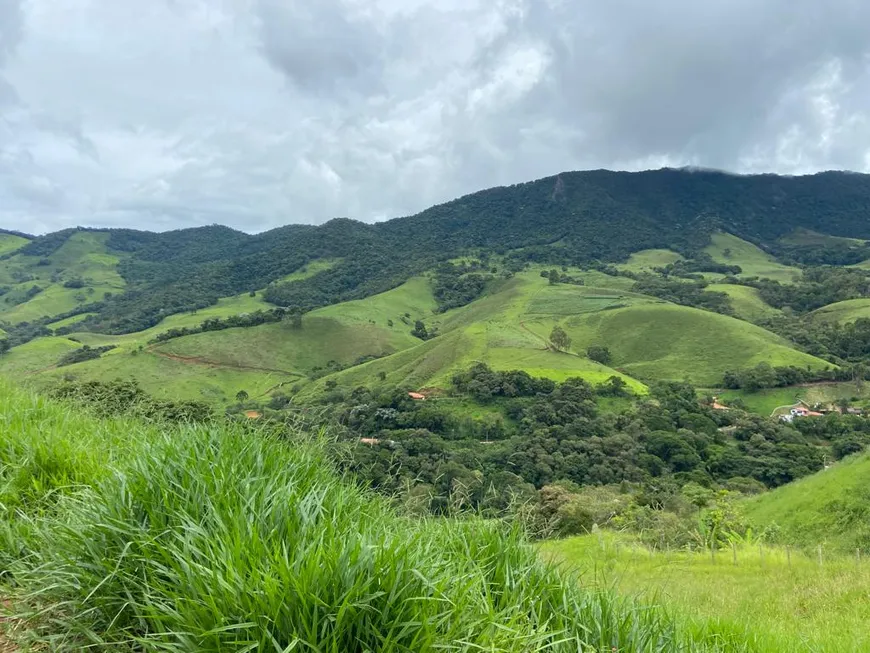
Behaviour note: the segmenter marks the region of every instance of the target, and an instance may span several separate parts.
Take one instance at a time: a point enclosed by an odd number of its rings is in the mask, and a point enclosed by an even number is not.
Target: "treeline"
[[[652,296],[681,305],[694,307],[733,316],[733,310],[729,296],[725,293],[707,290],[708,282],[701,280],[674,280],[651,274],[645,274],[637,276],[637,280],[632,287],[633,292]]]
[[[269,310],[258,310],[250,313],[235,315],[224,318],[209,318],[205,320],[198,326],[173,328],[159,334],[149,341],[150,344],[165,342],[177,338],[204,332],[223,330],[233,328],[253,327],[265,324],[286,321],[296,328],[300,328],[302,324],[302,311],[298,309],[277,308]]]
[[[123,381],[117,380],[112,382],[90,381],[67,381],[51,389],[49,393],[52,397],[77,403],[86,407],[101,417],[111,417],[119,415],[132,415],[147,421],[190,422],[206,422],[213,418],[212,410],[205,402],[158,400],[148,394],[134,381]]]
[[[57,367],[62,367],[100,358],[102,354],[117,348],[117,345],[109,345],[93,348],[87,345],[84,345],[80,348],[69,352],[61,357],[57,363]]]
[[[745,389],[752,392],[767,388],[786,387],[803,383],[856,380],[856,370],[852,368],[809,369],[792,366],[772,366],[767,363],[761,363],[754,367],[740,370],[729,370],[724,373],[723,384],[726,389]],[[862,381],[866,373],[862,370],[858,373]]]

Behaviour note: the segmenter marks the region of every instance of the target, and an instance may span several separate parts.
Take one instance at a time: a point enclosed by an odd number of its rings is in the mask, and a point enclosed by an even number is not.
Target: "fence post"
[[[711,547],[710,551],[711,555],[711,563],[715,565],[716,541],[715,543],[715,540],[711,542]]]
[[[736,545],[733,541],[731,545],[732,551],[732,555],[734,567],[735,566],[737,565],[737,552]]]
[[[818,557],[819,567],[823,566],[823,559],[822,544],[818,545]]]
[[[764,568],[764,558],[763,547],[762,543],[759,543],[760,564],[762,568],[763,566]]]
[[[787,561],[789,570],[791,570],[791,554],[790,545],[786,545]]]
[[[860,548],[856,548],[856,565],[860,566],[861,559],[861,555]]]

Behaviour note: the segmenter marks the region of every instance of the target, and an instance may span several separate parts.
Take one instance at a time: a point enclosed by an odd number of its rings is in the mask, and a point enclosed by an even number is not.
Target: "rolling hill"
[[[870,487],[867,482],[870,477],[870,455],[862,454],[845,459],[820,472],[782,487],[751,500],[745,506],[748,517],[758,524],[775,524],[781,531],[780,540],[810,548],[823,543],[846,554],[854,553],[857,548],[867,550],[870,546]]]

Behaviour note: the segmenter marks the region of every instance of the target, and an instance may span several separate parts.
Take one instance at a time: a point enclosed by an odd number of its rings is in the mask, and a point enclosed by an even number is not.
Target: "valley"
[[[733,177],[716,173],[663,170],[644,173],[575,173],[469,195],[410,217],[369,225],[340,218],[318,227],[292,225],[252,236],[217,225],[167,233],[83,228],[35,236],[0,232],[0,375],[16,384],[3,387],[9,437],[3,461],[3,523],[16,545],[0,554],[49,605],[62,599],[14,547],[57,565],[72,552],[51,548],[42,537],[60,530],[67,515],[43,509],[52,493],[71,487],[110,488],[114,494],[70,510],[113,510],[121,531],[129,525],[122,489],[106,479],[153,475],[149,455],[167,456],[188,485],[178,493],[182,523],[220,491],[164,434],[241,479],[247,472],[219,453],[226,446],[256,468],[265,452],[319,479],[303,502],[327,487],[346,528],[330,545],[340,560],[348,531],[391,539],[413,522],[416,564],[432,553],[431,543],[450,531],[457,547],[498,547],[507,528],[510,560],[496,556],[494,565],[519,566],[548,576],[550,559],[578,567],[580,583],[551,580],[559,601],[580,586],[584,619],[612,598],[613,615],[635,614],[635,605],[654,605],[641,631],[605,619],[596,633],[619,650],[756,651],[861,651],[863,611],[848,612],[849,557],[870,548],[864,496],[870,440],[870,238],[863,206],[870,206],[870,181],[828,173],[804,178]],[[218,651],[225,645],[218,615],[158,613],[146,627],[157,633],[177,617]],[[210,525],[202,546],[222,548],[230,536],[268,557],[243,531],[223,532],[240,507],[226,498],[224,521]],[[277,518],[260,492],[285,492],[256,474],[246,487],[264,528]],[[114,644],[139,628],[132,619],[117,632],[104,611],[89,637]],[[759,614],[749,595],[764,584],[788,619]],[[137,610],[181,595],[155,581],[157,590],[137,585]],[[776,598],[785,591],[823,595],[837,619],[816,604],[796,605]],[[482,573],[462,553],[451,552],[438,568]],[[740,547],[748,561],[759,543],[770,557],[728,567],[723,557]],[[321,518],[303,514],[288,533],[305,539]],[[155,520],[168,519],[143,487],[136,489]],[[806,566],[821,545],[831,562],[822,571]],[[771,200],[791,210],[753,215]],[[65,590],[80,611],[88,602],[71,586]],[[107,585],[104,608],[124,593]],[[795,568],[782,569],[783,550],[794,554]],[[465,614],[493,614],[485,601]],[[525,638],[539,626],[516,623]],[[504,641],[476,629],[478,641]],[[269,467],[282,484],[298,482]],[[74,559],[90,560],[80,541]],[[853,578],[863,588],[864,567]]]

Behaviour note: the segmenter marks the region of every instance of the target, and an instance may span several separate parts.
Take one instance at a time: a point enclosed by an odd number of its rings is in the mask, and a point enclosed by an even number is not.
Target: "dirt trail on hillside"
[[[521,321],[520,320],[519,324],[522,329],[531,335],[538,340],[540,340],[544,345],[543,349],[548,350],[552,349],[548,340],[545,338],[534,332],[526,326],[525,322]]]
[[[188,364],[199,365],[219,369],[219,368],[237,370],[267,372],[276,373],[294,377],[302,378],[301,374],[281,369],[213,361],[202,357],[178,355],[149,348],[149,352],[163,358]]]

